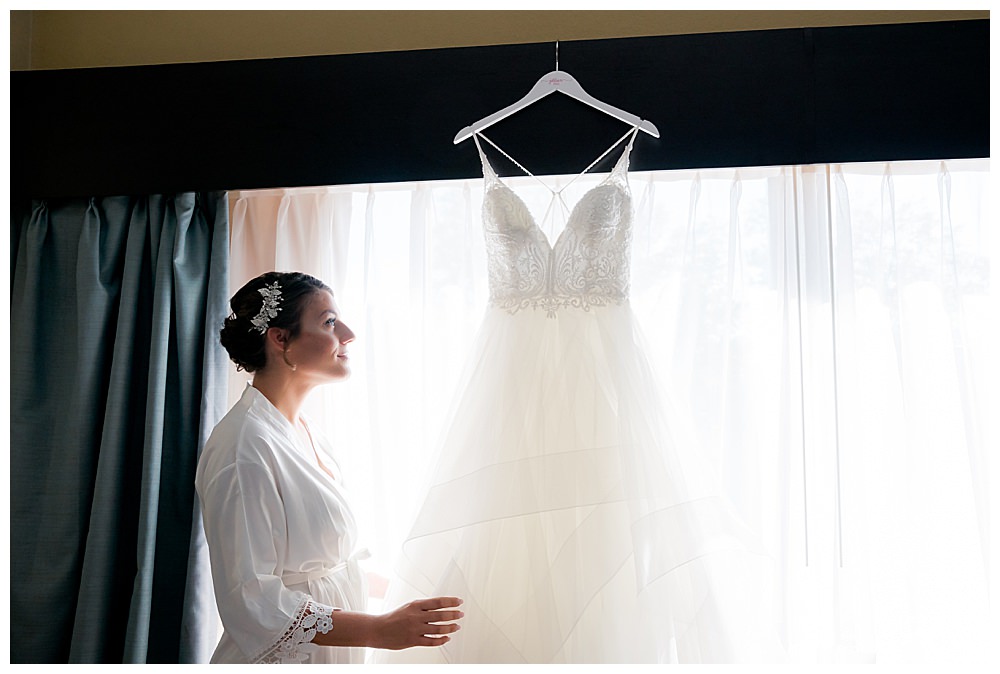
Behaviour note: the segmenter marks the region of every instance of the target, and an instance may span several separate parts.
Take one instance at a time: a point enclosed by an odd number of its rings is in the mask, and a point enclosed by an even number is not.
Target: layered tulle
[[[404,544],[386,602],[390,606],[421,596],[454,595],[465,599],[463,629],[443,648],[377,653],[377,662],[548,663],[706,662],[776,661],[782,658],[771,613],[770,560],[716,489],[709,470],[668,406],[645,357],[641,335],[627,304],[581,309],[564,307],[554,312],[488,310],[446,428],[424,502]]]

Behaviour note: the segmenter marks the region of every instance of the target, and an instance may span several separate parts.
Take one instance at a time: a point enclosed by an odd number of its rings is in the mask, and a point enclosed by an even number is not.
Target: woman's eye
[[[331,318],[326,321],[326,325],[333,326],[334,326],[336,322],[336,318]]]

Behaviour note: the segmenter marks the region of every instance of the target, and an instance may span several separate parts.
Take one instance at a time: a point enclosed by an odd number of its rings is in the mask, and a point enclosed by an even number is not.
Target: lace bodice
[[[632,203],[627,181],[628,157],[635,134],[633,129],[628,145],[611,173],[598,185],[587,192],[573,207],[563,230],[552,245],[519,196],[499,179],[477,141],[483,164],[485,187],[483,206],[483,221],[487,256],[490,305],[513,313],[526,309],[544,309],[552,317],[558,309],[569,307],[586,310],[591,307],[622,303],[628,299],[632,229]]]

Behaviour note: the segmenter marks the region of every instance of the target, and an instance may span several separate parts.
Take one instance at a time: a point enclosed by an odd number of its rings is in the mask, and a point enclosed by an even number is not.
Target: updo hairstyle
[[[312,294],[324,290],[332,292],[328,286],[315,277],[299,272],[267,272],[246,283],[230,300],[231,315],[225,319],[224,325],[220,332],[220,342],[239,369],[252,373],[266,366],[265,336],[251,322],[261,311],[265,297],[258,291],[263,287],[278,282],[281,294],[278,304],[279,310],[276,316],[268,321],[268,328],[275,327],[287,329],[291,338],[298,336],[302,309]]]

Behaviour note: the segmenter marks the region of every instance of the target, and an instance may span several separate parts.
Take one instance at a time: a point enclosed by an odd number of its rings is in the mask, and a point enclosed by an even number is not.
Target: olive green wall
[[[136,65],[353,53],[483,45],[767,29],[973,19],[989,19],[989,11],[831,11],[579,11],[408,11],[65,11],[11,10],[11,70]]]

